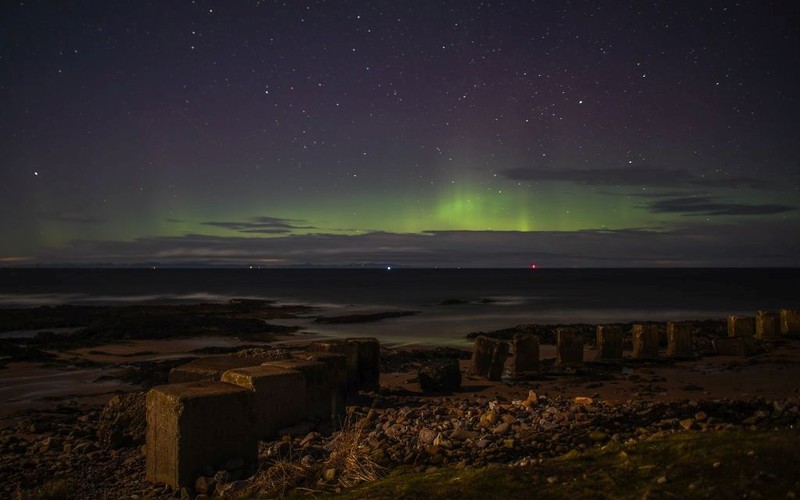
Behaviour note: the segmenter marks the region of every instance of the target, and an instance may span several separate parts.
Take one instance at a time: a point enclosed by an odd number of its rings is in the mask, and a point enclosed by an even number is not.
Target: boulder
[[[450,358],[431,360],[424,363],[418,372],[418,378],[420,386],[423,392],[450,392],[459,390],[461,386],[462,378],[458,359]]]

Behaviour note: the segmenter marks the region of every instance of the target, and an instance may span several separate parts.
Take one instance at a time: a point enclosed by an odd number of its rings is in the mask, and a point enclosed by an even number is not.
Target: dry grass
[[[248,495],[271,498],[281,498],[290,493],[322,493],[339,491],[363,483],[377,480],[384,475],[385,469],[374,461],[370,455],[371,450],[364,445],[366,420],[353,421],[349,417],[345,422],[341,431],[337,432],[327,446],[328,456],[321,460],[311,460],[306,456],[291,450],[286,457],[270,463],[249,481]]]

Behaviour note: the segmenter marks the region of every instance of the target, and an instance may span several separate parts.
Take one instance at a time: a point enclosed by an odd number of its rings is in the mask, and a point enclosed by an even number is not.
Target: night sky
[[[800,254],[800,7],[794,2],[462,1],[114,1],[3,2],[0,18],[0,265],[155,265],[318,266],[375,265],[462,267],[682,266],[799,266]]]

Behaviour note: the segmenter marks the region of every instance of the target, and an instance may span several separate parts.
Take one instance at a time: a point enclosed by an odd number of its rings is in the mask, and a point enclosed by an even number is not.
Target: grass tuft
[[[364,483],[375,481],[385,474],[385,468],[376,463],[370,456],[370,449],[364,445],[366,420],[354,421],[347,418],[341,431],[337,432],[327,447],[328,453],[326,458],[319,460],[311,460],[292,449],[285,457],[270,463],[249,480],[248,495],[255,495],[261,498],[281,498],[291,493],[332,493]]]

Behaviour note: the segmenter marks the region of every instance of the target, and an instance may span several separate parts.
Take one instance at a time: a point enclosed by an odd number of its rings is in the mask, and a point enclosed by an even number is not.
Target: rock
[[[489,427],[493,425],[498,422],[498,417],[493,411],[489,411],[481,415],[478,426],[483,427]]]
[[[231,473],[226,470],[222,470],[217,472],[214,476],[213,480],[219,485],[223,485],[231,481]]]
[[[204,494],[208,493],[214,493],[217,482],[211,477],[201,476],[196,479],[195,485],[195,492]]]
[[[145,443],[146,423],[146,392],[134,392],[112,397],[103,409],[97,427],[97,432],[101,445],[111,449],[140,446]]]
[[[468,439],[473,439],[477,438],[480,434],[474,431],[469,431],[462,429],[455,429],[449,435],[450,439],[457,441],[464,441]]]
[[[480,440],[476,443],[477,448],[482,449],[488,447],[491,443],[492,442],[488,439],[485,438]]]
[[[438,359],[425,362],[418,372],[418,378],[421,389],[425,392],[450,392],[459,390],[461,386],[462,378],[459,365],[459,360],[454,358],[449,358],[445,359]]]
[[[589,433],[589,439],[594,442],[603,442],[607,440],[608,439],[608,435],[604,432],[600,431],[593,431]]]
[[[509,423],[504,422],[498,425],[492,429],[492,433],[496,435],[502,435],[507,434],[511,427]]]
[[[589,397],[585,397],[579,396],[574,398],[574,403],[577,405],[590,405],[593,403],[593,399]]]
[[[439,433],[430,429],[424,428],[419,431],[418,437],[421,444],[428,445],[432,444],[436,438]]]
[[[439,433],[433,442],[433,445],[436,446],[447,449],[451,449],[452,447],[452,442],[447,439],[440,433]]]
[[[692,418],[688,418],[686,419],[680,420],[680,426],[686,430],[690,430],[694,428],[695,426],[695,422]]]

